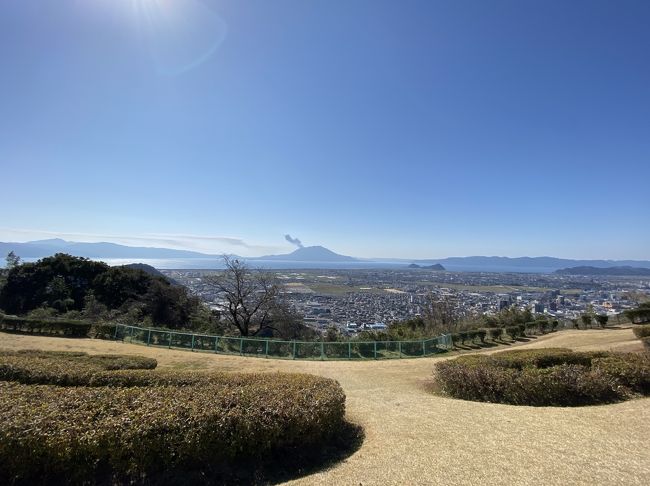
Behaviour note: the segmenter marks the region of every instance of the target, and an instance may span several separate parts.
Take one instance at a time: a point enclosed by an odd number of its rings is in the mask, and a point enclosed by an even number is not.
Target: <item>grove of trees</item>
[[[198,313],[209,319],[197,298],[189,295],[186,288],[174,285],[163,277],[150,274],[142,270],[123,266],[111,267],[104,263],[60,253],[33,263],[15,263],[7,268],[4,284],[0,290],[0,307],[5,313],[16,315],[39,314],[43,316],[64,315],[92,319],[120,319],[135,322],[147,321],[153,325],[174,328],[186,327]]]

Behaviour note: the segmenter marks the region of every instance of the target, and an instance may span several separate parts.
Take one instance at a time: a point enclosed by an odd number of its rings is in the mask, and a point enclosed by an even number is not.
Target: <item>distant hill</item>
[[[598,276],[596,275],[609,276],[650,276],[650,269],[627,266],[620,266],[605,268],[589,266],[577,266],[575,267],[566,268],[555,271],[556,274],[569,275],[585,275],[589,276],[591,275]]]
[[[496,272],[552,273],[557,270],[577,266],[589,266],[603,268],[626,266],[641,268],[650,268],[650,261],[620,260],[575,260],[550,257],[518,257],[514,258],[493,256],[471,256],[467,257],[453,257],[438,259],[415,260],[416,264],[424,265],[440,263],[449,271]]]
[[[424,265],[420,265],[415,263],[411,263],[413,264],[408,265],[408,268],[415,269],[427,269],[437,271],[445,271],[445,267],[440,264]]]
[[[321,246],[310,246],[300,248],[288,254],[272,255],[264,256],[257,258],[249,258],[246,260],[286,261],[297,262],[356,262],[360,261],[359,259],[338,254],[328,249]]]
[[[11,243],[0,242],[0,255],[4,256],[12,250],[22,258],[41,258],[53,255],[57,253],[64,253],[76,256],[95,259],[108,258],[150,258],[154,259],[175,258],[205,258],[214,256],[192,251],[150,247],[134,247],[105,242],[91,243],[71,242],[60,239],[50,239],[19,243]]]

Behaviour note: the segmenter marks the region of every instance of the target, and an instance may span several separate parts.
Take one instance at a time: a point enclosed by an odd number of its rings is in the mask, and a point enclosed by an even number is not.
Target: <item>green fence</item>
[[[285,359],[332,360],[384,359],[426,357],[452,349],[451,335],[444,335],[430,339],[414,341],[352,341],[342,342],[288,341],[260,338],[215,336],[171,331],[118,324],[115,329],[115,339],[145,345],[235,355]]]

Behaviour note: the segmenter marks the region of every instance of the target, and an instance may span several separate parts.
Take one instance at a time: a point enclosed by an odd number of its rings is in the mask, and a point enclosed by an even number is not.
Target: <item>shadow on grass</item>
[[[362,427],[346,421],[341,431],[329,441],[310,447],[300,446],[286,447],[260,460],[255,458],[255,451],[251,451],[251,459],[227,465],[211,465],[181,470],[175,470],[149,477],[133,484],[152,485],[163,484],[177,486],[189,484],[214,485],[269,485],[278,484],[329,469],[354,454],[362,445],[365,435]]]

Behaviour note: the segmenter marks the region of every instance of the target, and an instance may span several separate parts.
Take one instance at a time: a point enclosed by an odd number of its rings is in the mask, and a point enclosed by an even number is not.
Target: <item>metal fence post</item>
[[[425,348],[425,342],[423,339],[422,344],[422,356],[425,356],[426,355]]]
[[[115,325],[114,340],[117,340],[118,328],[118,327],[122,325],[121,324],[117,324]]]
[[[348,342],[348,359],[351,359],[351,342]]]
[[[172,333],[170,331],[169,335],[168,348],[169,349],[171,348],[172,340]]]
[[[294,359],[295,361],[296,355],[296,343],[294,340],[293,344],[292,359]]]
[[[215,353],[218,353],[218,344],[219,338],[217,335],[215,338],[215,345],[214,347]]]
[[[377,357],[377,343],[378,342],[374,341],[374,358],[376,361]]]
[[[195,335],[193,334],[192,333],[191,346],[191,350],[193,353],[194,349],[195,339]]]
[[[268,338],[265,342],[265,358],[268,358],[269,345],[269,341]]]
[[[321,341],[321,360],[325,359],[324,358],[324,343],[325,342]]]
[[[151,338],[151,331],[149,328],[148,332],[147,341],[147,346],[151,345],[150,344]]]
[[[399,358],[402,358],[402,343],[403,342],[399,341],[398,342]]]
[[[243,338],[240,338],[240,355],[243,355]]]

